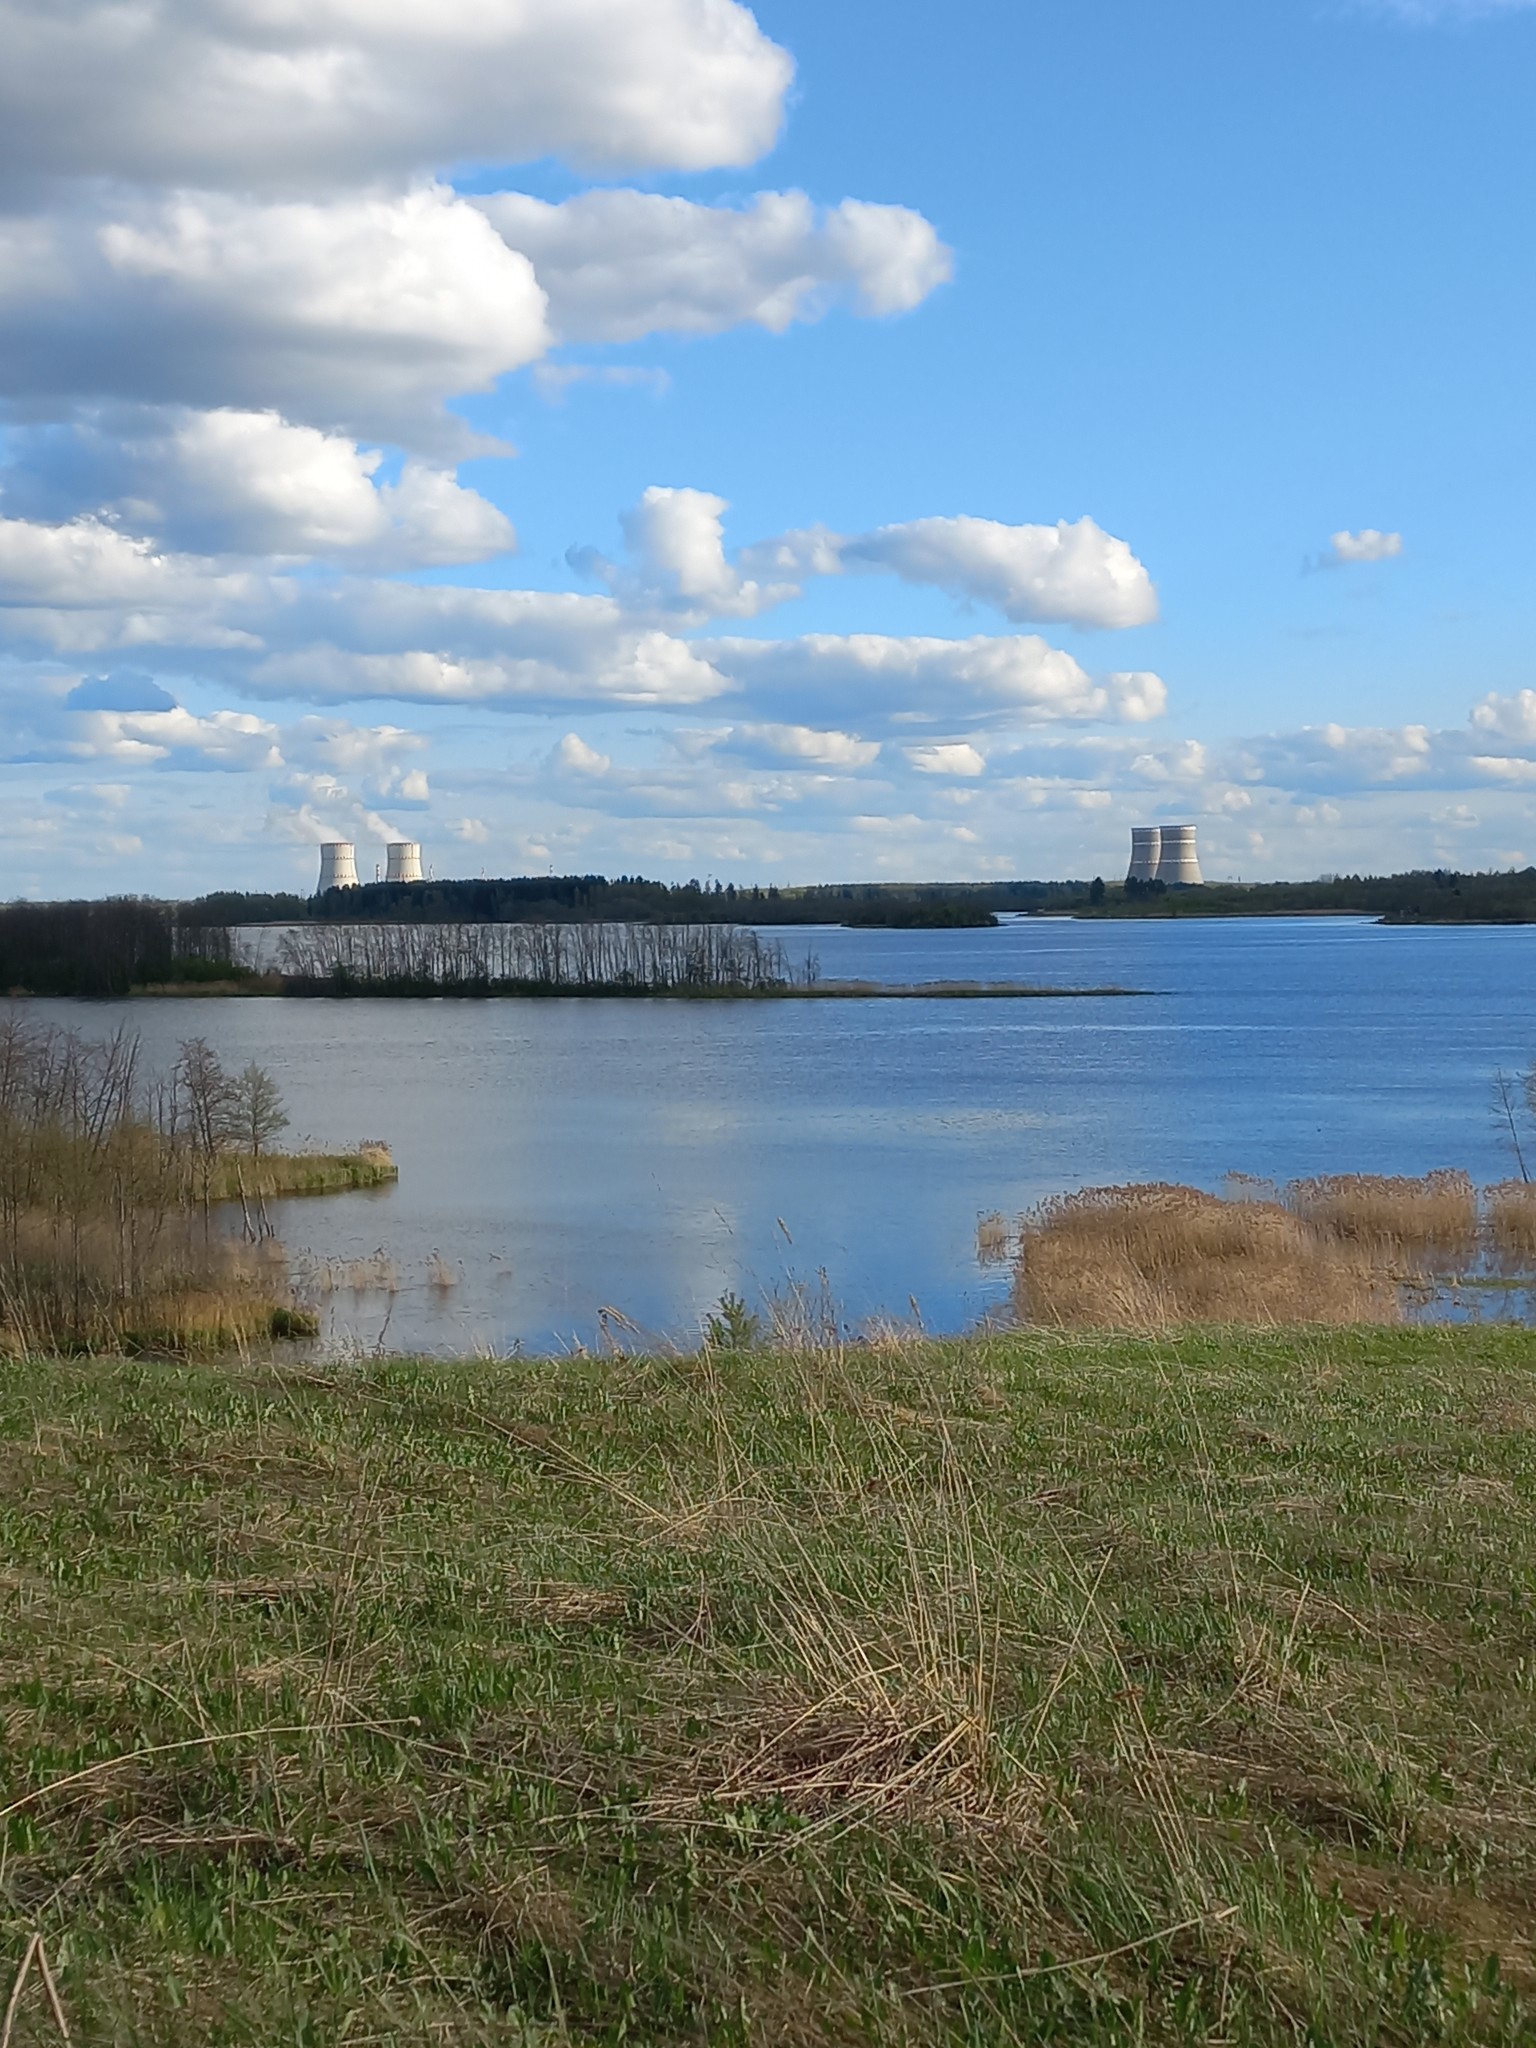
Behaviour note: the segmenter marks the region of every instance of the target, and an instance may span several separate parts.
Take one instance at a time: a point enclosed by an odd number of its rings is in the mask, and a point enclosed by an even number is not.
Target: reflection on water
[[[1536,1053],[1536,929],[1387,930],[1361,922],[1298,920],[1132,923],[1023,920],[978,933],[817,932],[808,936],[829,978],[1007,980],[1152,989],[1147,997],[1054,1002],[288,1001],[195,999],[36,1007],[97,1032],[128,1016],[154,1062],[169,1063],[181,1038],[205,1035],[232,1069],[259,1059],[283,1086],[296,1134],[330,1149],[367,1136],[388,1138],[402,1170],[398,1188],[268,1205],[280,1235],[322,1280],[321,1303],[336,1341],[450,1353],[594,1341],[605,1308],[648,1331],[687,1335],[727,1289],[753,1300],[824,1272],[849,1317],[921,1315],[929,1329],[958,1329],[1006,1299],[1008,1269],[977,1260],[977,1220],[1083,1184],[1159,1179],[1217,1188],[1232,1169],[1279,1181],[1340,1171],[1416,1174],[1453,1164],[1491,1182],[1514,1169],[1490,1103],[1495,1069],[1521,1070]],[[375,1254],[392,1267],[389,1286],[353,1285]]]

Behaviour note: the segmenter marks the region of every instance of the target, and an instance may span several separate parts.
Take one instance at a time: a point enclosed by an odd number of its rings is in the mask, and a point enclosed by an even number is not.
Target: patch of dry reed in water
[[[1536,1184],[1520,1181],[1507,1181],[1486,1188],[1484,1197],[1488,1239],[1494,1252],[1506,1261],[1524,1263],[1536,1259]]]
[[[1353,1174],[1322,1176],[1294,1181],[1285,1191],[1285,1205],[1304,1221],[1329,1236],[1390,1255],[1428,1255],[1440,1259],[1466,1259],[1475,1255],[1479,1241],[1479,1207],[1477,1189],[1465,1171],[1444,1169],[1417,1178]]]
[[[1151,1332],[1197,1323],[1264,1324],[1388,1324],[1401,1320],[1401,1307],[1393,1280],[1359,1246],[1333,1238],[1284,1206],[1261,1201],[1228,1202],[1194,1189],[1165,1183],[1092,1189],[1046,1201],[1026,1220],[1021,1235],[1014,1303],[1024,1321],[1059,1328],[1111,1328]]]

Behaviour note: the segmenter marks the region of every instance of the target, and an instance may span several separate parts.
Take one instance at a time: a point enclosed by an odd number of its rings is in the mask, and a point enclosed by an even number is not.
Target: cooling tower
[[[1158,827],[1144,828],[1132,829],[1132,850],[1128,881],[1151,882],[1157,876],[1161,851],[1162,832]]]
[[[345,841],[322,844],[320,873],[318,886],[321,893],[334,888],[355,888],[359,886],[354,845]]]
[[[1204,885],[1197,852],[1197,828],[1193,826],[1165,826],[1160,829],[1160,848],[1155,877],[1168,886],[1198,887]]]
[[[386,880],[392,883],[417,883],[423,880],[420,844],[412,842],[396,842],[388,845]]]

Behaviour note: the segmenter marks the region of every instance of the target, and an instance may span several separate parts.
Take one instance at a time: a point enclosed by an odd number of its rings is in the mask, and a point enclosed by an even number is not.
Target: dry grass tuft
[[[397,1262],[381,1248],[368,1256],[352,1260],[328,1260],[315,1262],[305,1273],[306,1286],[316,1294],[327,1295],[347,1291],[357,1295],[376,1293],[394,1295],[400,1291],[401,1277]]]
[[[1488,1239],[1493,1250],[1504,1261],[1525,1265],[1536,1258],[1536,1184],[1520,1181],[1507,1181],[1486,1188],[1484,1196]]]
[[[1324,1176],[1296,1181],[1286,1191],[1286,1205],[1305,1222],[1332,1237],[1391,1256],[1426,1257],[1436,1261],[1467,1259],[1475,1255],[1479,1237],[1478,1191],[1464,1171],[1445,1169],[1417,1178],[1353,1174]]]
[[[1401,1315],[1396,1288],[1358,1249],[1330,1240],[1288,1209],[1262,1201],[1227,1202],[1192,1188],[1162,1184],[1091,1189],[1046,1201],[1025,1220],[1014,1299],[1022,1320],[1057,1328],[1109,1328],[1153,1332],[1195,1323],[1356,1325],[1396,1323]]]
[[[977,1257],[981,1265],[994,1265],[1006,1262],[1013,1247],[1013,1231],[1006,1218],[1001,1213],[992,1213],[979,1219],[977,1227]]]

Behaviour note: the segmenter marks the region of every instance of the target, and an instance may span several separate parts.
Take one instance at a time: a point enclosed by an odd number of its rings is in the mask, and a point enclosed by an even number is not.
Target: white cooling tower
[[[396,842],[388,845],[386,880],[392,883],[417,883],[423,880],[420,844],[413,842]]]
[[[1193,826],[1165,826],[1160,829],[1160,850],[1155,877],[1169,887],[1203,887],[1203,876],[1200,868],[1197,849],[1197,828]]]
[[[1157,876],[1161,854],[1161,829],[1156,827],[1132,828],[1132,850],[1128,881],[1151,882]]]
[[[354,845],[345,841],[322,844],[320,873],[318,886],[321,893],[334,888],[355,888],[359,886]]]

